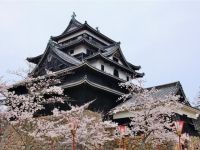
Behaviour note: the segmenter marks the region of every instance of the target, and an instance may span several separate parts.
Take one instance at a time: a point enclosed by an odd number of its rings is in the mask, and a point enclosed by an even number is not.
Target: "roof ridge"
[[[146,89],[155,88],[157,88],[168,87],[173,85],[178,86],[176,85],[181,85],[180,81],[175,81],[173,82],[167,83],[154,86],[147,87]]]
[[[81,37],[80,39],[75,40],[72,42],[68,44],[62,45],[60,47],[61,49],[72,46],[73,45],[83,41],[88,42],[86,43],[93,45],[91,46],[95,47],[99,49],[102,49],[100,46],[96,45],[91,42],[86,38],[85,37]]]
[[[104,48],[104,49],[118,45],[120,45],[120,42],[116,42],[111,44],[107,46],[102,47]]]
[[[102,85],[94,82],[90,80],[84,76],[84,77],[75,82],[71,83],[69,83],[62,85],[63,88],[67,88],[71,86],[76,86],[80,84],[85,83],[90,84],[88,85],[93,86],[105,91],[108,91],[118,95],[122,95],[125,94],[117,90],[111,88],[105,85]]]
[[[67,31],[68,27],[66,29],[63,33],[57,36],[51,36],[52,39],[57,40],[60,38],[73,33],[80,30],[85,27],[85,28],[90,30],[90,31],[95,33],[99,35],[100,36],[109,43],[116,43],[116,42],[104,34],[98,31],[88,24],[86,20],[85,23],[77,26],[77,28],[75,28],[72,30],[68,30]],[[70,23],[73,23],[73,20],[71,20],[68,26],[70,26]],[[75,20],[75,21],[79,22],[76,20]]]
[[[74,29],[70,30],[71,27],[72,29],[72,25],[73,25],[78,28],[82,26],[84,24],[81,23],[73,17],[70,21],[67,27],[63,32],[63,33],[60,35],[65,34],[69,31],[75,30]],[[76,28],[75,27],[75,29],[76,29]]]

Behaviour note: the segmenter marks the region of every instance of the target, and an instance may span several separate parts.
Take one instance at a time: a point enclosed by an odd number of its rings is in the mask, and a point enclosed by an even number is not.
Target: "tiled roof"
[[[97,83],[93,82],[86,78],[88,77],[86,75],[84,78],[80,79],[77,81],[69,83],[62,85],[62,88],[67,88],[77,86],[83,84],[87,84],[93,87],[98,88],[105,91],[110,92],[117,95],[121,96],[125,93],[123,93],[117,90],[115,90],[106,86],[101,85]]]
[[[156,94],[156,97],[163,97],[167,95],[173,94],[177,94],[178,90],[180,89],[179,84],[181,83],[177,82],[174,82],[172,83],[161,85],[156,86],[148,88],[147,89],[155,88],[159,90],[158,91]]]
[[[122,57],[124,61],[128,68],[129,66],[129,68],[134,70],[138,70],[142,67],[141,66],[137,66],[130,64],[132,63],[127,62],[127,61],[124,56],[120,48],[120,43],[117,43],[113,44],[109,46],[105,47],[105,49],[103,49],[107,52],[101,53],[105,56],[108,57],[113,54],[118,50],[121,54]],[[143,77],[144,75],[144,73],[138,73],[137,72],[136,77]]]
[[[67,50],[67,49],[77,45],[81,42],[83,42],[89,46],[93,47],[96,51],[91,55],[88,57],[84,58],[85,61],[94,57],[99,56],[103,57],[107,61],[109,61],[123,69],[127,70],[132,73],[133,72],[135,72],[134,76],[137,77],[142,77],[145,75],[142,73],[138,73],[134,70],[140,70],[140,66],[135,66],[126,61],[126,60],[121,50],[119,41],[118,43],[110,39],[101,33],[98,32],[87,24],[87,21],[83,24],[78,21],[74,18],[72,18],[68,26],[64,32],[59,36],[55,37],[51,37],[51,38],[44,53],[43,54],[36,57],[28,58],[27,60],[36,64],[38,64],[36,68],[43,62],[45,57],[48,55],[49,51],[53,51],[53,53],[57,55],[63,60],[71,64],[76,65],[81,64],[82,62],[73,56],[67,54],[62,51],[63,49]],[[81,30],[84,26],[84,30],[88,30],[93,33],[94,32],[99,36],[105,40],[108,41],[109,45],[105,46],[103,45],[101,46],[96,43],[92,40],[83,37],[79,37],[78,39],[68,43],[61,45],[63,44],[58,44],[56,41],[60,38],[65,36],[70,35],[76,32],[75,30]],[[120,64],[108,58],[108,57],[116,52],[118,50],[122,57],[123,65]]]
[[[68,32],[78,28],[82,26],[82,24],[74,18],[72,18],[68,26],[62,34],[64,34]]]
[[[160,85],[152,87],[146,88],[148,89],[155,88],[159,91],[153,96],[161,98],[166,96],[172,94],[176,95],[178,92],[178,91],[182,89],[180,82],[178,81],[179,82],[175,82],[167,84]],[[122,106],[123,105],[129,105],[135,101],[136,97],[136,95],[131,95],[133,96],[129,98],[129,99],[122,103],[117,106],[118,107]],[[183,93],[182,93],[183,95],[185,94]]]
[[[117,44],[110,47],[104,49],[107,51],[101,54],[105,55],[103,56],[108,56],[114,53],[119,47],[119,45]]]
[[[39,62],[43,55],[44,54],[41,54],[35,57],[28,57],[26,60],[29,62],[36,64]]]
[[[51,36],[51,39],[55,40],[56,41],[57,41],[61,38],[65,37],[80,31],[82,30],[86,30],[84,29],[88,30],[93,33],[101,37],[109,43],[114,43],[116,42],[105,35],[93,28],[89,25],[88,25],[86,21],[84,22],[86,23],[82,24],[79,22],[81,25],[77,25],[79,26],[75,25],[78,27],[73,27],[73,29],[69,30],[69,24],[67,28],[61,35],[57,36]]]
[[[69,64],[78,65],[82,63],[82,62],[77,59],[76,58],[65,53],[54,47],[53,46],[52,50],[55,54],[59,56],[59,57],[67,62],[71,63]]]

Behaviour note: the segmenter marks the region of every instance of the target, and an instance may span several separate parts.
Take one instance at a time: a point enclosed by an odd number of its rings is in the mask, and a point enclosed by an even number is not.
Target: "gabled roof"
[[[42,61],[45,57],[43,56],[50,52],[50,51],[57,55],[60,58],[65,62],[75,65],[81,64],[81,61],[72,56],[69,55],[61,51],[60,49],[67,48],[77,43],[84,42],[88,44],[89,44],[99,50],[98,51],[98,52],[85,58],[85,60],[88,60],[93,59],[97,57],[100,57],[107,61],[108,61],[116,65],[121,68],[129,71],[130,72],[134,72],[135,77],[143,77],[144,75],[144,73],[138,73],[134,71],[137,70],[138,70],[139,66],[134,66],[126,61],[120,48],[119,44],[114,44],[108,47],[108,46],[103,49],[102,49],[98,47],[92,43],[87,39],[83,37],[84,38],[81,38],[75,42],[68,44],[70,45],[60,46],[59,44],[55,43],[51,40],[50,40],[44,53],[44,54],[31,58],[32,59],[33,59],[35,63],[37,59],[37,66],[35,67],[39,66]],[[127,65],[122,65],[114,61],[109,58],[108,57],[118,51],[121,54],[122,58],[126,64]],[[33,61],[29,61],[30,59],[29,57],[28,61],[30,62],[34,62]],[[101,50],[105,52],[101,53]]]
[[[57,36],[51,36],[51,39],[55,41],[58,41],[60,39],[73,34],[80,31],[85,30],[87,30],[96,35],[100,37],[111,44],[113,43],[117,43],[116,42],[100,32],[96,30],[89,25],[88,25],[86,21],[85,22],[84,24],[79,23],[81,24],[76,25],[76,27],[70,28],[71,24],[70,26],[70,23],[69,24],[67,28],[61,35]],[[75,20],[76,24],[77,24],[77,22],[79,21]],[[74,23],[73,26],[75,26]],[[72,21],[73,22],[72,20],[70,22],[71,22]]]
[[[32,73],[36,72],[35,71],[42,63],[46,58],[47,55],[51,52],[53,53],[65,63],[69,63],[73,65],[78,65],[82,63],[82,62],[74,57],[71,56],[59,50],[55,43],[54,43],[51,39],[47,45],[46,49],[43,55],[42,56],[42,57],[36,66],[33,70]]]
[[[67,44],[61,45],[59,49],[62,49],[67,48],[72,46],[77,45],[81,43],[85,43],[97,49],[101,49],[103,48],[93,43],[89,40],[84,37],[82,37],[78,39],[71,42]]]
[[[192,121],[196,121],[200,114],[200,109],[194,107],[190,105],[186,98],[183,90],[181,85],[179,81],[177,82],[176,82],[160,85],[148,88],[147,89],[155,88],[159,90],[158,94],[154,96],[158,96],[161,97],[166,96],[170,94],[174,94],[177,95],[182,94],[180,95],[184,96],[186,103],[180,103],[181,108],[176,110],[175,109],[175,114],[176,113],[180,115],[187,115],[188,118],[196,119]],[[127,100],[128,101],[123,102],[114,108],[110,111],[110,114],[112,114],[114,119],[117,119],[128,118],[132,117],[133,113],[127,111],[122,109],[122,111],[120,111],[115,114],[113,112],[114,109],[120,108],[127,105],[131,105],[131,104],[134,100],[136,97],[136,95],[134,95]]]
[[[69,23],[69,24],[62,34],[66,34],[68,32],[78,28],[82,26],[82,23],[81,23],[74,18],[72,18]]]
[[[133,65],[131,63],[127,62],[124,56],[120,47],[120,43],[115,43],[115,44],[109,47],[106,47],[105,50],[107,52],[101,53],[105,56],[108,57],[118,52],[121,56],[122,58],[122,60],[128,68],[135,70],[138,70],[142,67]]]
[[[99,52],[97,53],[96,53],[92,55],[85,58],[85,60],[89,60],[94,59],[98,57],[102,58],[102,59],[111,63],[121,68],[122,69],[123,69],[132,73],[135,71],[133,70],[132,69],[118,63],[108,58],[101,53]]]
[[[77,45],[81,43],[84,43],[90,45],[91,47],[95,47],[93,48],[100,50],[98,49],[102,49],[103,51],[102,47],[98,47],[100,46],[94,44],[90,41],[87,39],[83,37],[79,39],[69,43],[70,44],[63,45],[59,45],[59,49],[61,49],[61,50],[72,46]],[[44,54],[40,54],[42,55],[39,55],[35,57],[28,57],[26,60],[29,62],[36,64],[38,64],[41,59],[42,58]]]
[[[177,82],[174,82],[166,84],[155,86],[147,88],[147,89],[151,89],[154,88],[158,90],[158,92],[153,96],[161,98],[167,96],[171,94],[177,95],[180,94],[179,91],[181,92],[181,94],[183,97],[185,101],[184,105],[185,104],[189,106],[190,106],[189,102],[188,102],[184,92],[182,88],[181,84],[178,80]],[[123,105],[129,105],[135,101],[136,95],[132,95],[131,97],[124,102],[123,102],[116,107],[119,107]]]
[[[139,70],[141,66],[137,66],[130,64],[132,63],[127,62],[122,52],[120,47],[120,43],[118,43],[112,40],[90,26],[86,22],[83,24],[78,21],[73,17],[70,21],[69,24],[65,30],[61,35],[55,37],[51,37],[50,41],[47,45],[47,47],[44,53],[40,55],[35,57],[27,58],[28,61],[37,64],[36,69],[43,61],[46,56],[50,51],[52,52],[65,62],[69,63],[73,65],[77,65],[81,63],[78,59],[63,52],[64,51],[68,49],[66,48],[71,48],[77,46],[82,43],[86,44],[91,47],[92,47],[96,50],[93,55],[89,56],[90,57],[85,58],[85,60],[94,59],[92,58],[100,57],[108,62],[108,61],[124,70],[128,71],[130,73],[134,73],[135,77],[143,77],[145,73],[139,73],[135,72],[135,70]],[[68,43],[60,43],[55,42],[62,38],[64,38],[69,35],[74,34],[83,30],[91,31],[89,32],[95,34],[95,36],[99,37],[108,43],[110,44],[106,46],[104,45],[98,45],[94,43],[93,43],[92,39],[88,39],[84,36],[80,36],[76,39],[74,39]],[[119,54],[120,57],[123,65],[119,64],[120,63],[115,62],[109,58],[108,57],[115,54]]]
[[[92,55],[85,58],[85,60],[89,60],[94,59],[98,57],[104,60],[117,66],[123,70],[125,70],[129,72],[129,73],[133,73],[135,76],[136,77],[143,77],[144,75],[144,73],[138,73],[134,71],[136,70],[133,70],[133,69],[120,64],[108,58],[101,53],[99,52],[97,53],[96,53]]]
[[[176,81],[178,82],[167,83],[169,84],[164,84],[152,87],[146,88],[148,89],[155,88],[159,90],[159,96],[167,95],[171,93],[172,94],[181,94],[188,104],[189,102],[188,103],[187,98],[185,94],[181,84],[180,81]],[[181,93],[178,93],[179,92]]]

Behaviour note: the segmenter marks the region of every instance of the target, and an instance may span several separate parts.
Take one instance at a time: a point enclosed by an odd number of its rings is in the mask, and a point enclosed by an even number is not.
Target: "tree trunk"
[[[55,144],[53,140],[51,142],[51,149],[54,150],[55,150],[55,145],[53,144]]]
[[[71,131],[72,135],[72,150],[76,150],[76,141],[75,140],[76,130],[73,130]]]

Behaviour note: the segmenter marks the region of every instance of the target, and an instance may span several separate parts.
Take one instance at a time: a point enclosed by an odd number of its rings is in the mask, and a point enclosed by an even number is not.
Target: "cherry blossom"
[[[140,84],[135,85],[129,82],[121,85],[122,86],[129,90],[129,94],[124,95],[121,99],[125,102],[112,111],[116,113],[124,111],[128,111],[131,115],[131,120],[130,124],[131,128],[130,128],[132,133],[130,134],[133,136],[137,135],[141,135],[142,139],[141,144],[141,149],[144,149],[145,142],[146,143],[150,142],[155,145],[160,144],[164,141],[173,141],[177,140],[178,137],[177,137],[175,128],[174,123],[172,118],[175,114],[174,111],[180,107],[178,103],[179,96],[177,96],[172,93],[168,95],[160,95],[160,91],[154,88],[148,89],[143,88]],[[127,101],[125,100],[130,99]]]
[[[40,140],[46,141],[49,139],[56,139],[54,138],[60,139],[59,141],[61,145],[65,145],[67,148],[72,147],[72,149],[80,148],[95,149],[100,149],[105,143],[114,139],[112,135],[107,129],[116,127],[116,124],[111,122],[112,121],[107,121],[103,122],[101,118],[101,116],[97,115],[98,116],[86,114],[90,112],[91,111],[86,110],[91,102],[89,103],[84,104],[86,105],[78,106],[71,106],[71,110],[64,111],[56,109],[53,110],[53,115],[51,116],[40,118],[37,119],[37,127],[30,135]]]
[[[54,108],[52,111],[52,115],[45,115],[41,116],[41,110],[45,111],[45,105],[57,103],[67,103],[68,97],[64,94],[64,90],[59,86],[60,82],[56,77],[54,73],[49,72],[49,74],[44,76],[40,76],[35,78],[31,77],[28,77],[21,81],[11,86],[7,87],[1,84],[1,92],[6,99],[4,104],[7,106],[7,110],[5,113],[5,117],[12,127],[12,128],[16,130],[19,135],[22,133],[32,137],[37,141],[41,141],[47,144],[51,141],[53,148],[55,143],[62,145],[67,148],[72,147],[73,150],[82,148],[93,149],[101,149],[104,144],[109,141],[113,140],[114,138],[109,130],[111,128],[115,128],[116,124],[109,121],[103,121],[102,116],[97,113],[92,112],[87,110],[88,107],[93,101],[87,103],[81,106],[73,106],[69,105],[71,109],[69,110],[61,110],[58,108]],[[25,147],[28,145],[22,137],[23,144]],[[22,88],[21,92],[17,91],[18,88]]]

